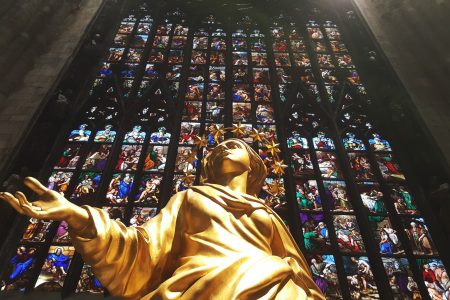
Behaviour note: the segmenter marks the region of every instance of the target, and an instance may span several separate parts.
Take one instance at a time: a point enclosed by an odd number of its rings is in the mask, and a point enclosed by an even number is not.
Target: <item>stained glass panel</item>
[[[101,293],[105,292],[100,282],[95,276],[92,271],[92,267],[86,264],[84,264],[82,270],[79,281],[76,288],[76,293]]]
[[[369,262],[368,257],[363,256],[359,257],[349,257],[343,256],[344,266],[347,277],[348,283],[350,290],[351,299],[380,299],[371,266]]]
[[[28,286],[31,281],[31,270],[33,269],[36,258],[37,251],[36,247],[30,246],[20,245],[17,249],[15,254],[10,258],[7,266],[5,266],[5,274],[0,287],[0,291],[23,290]]]
[[[61,290],[65,280],[75,250],[73,246],[60,246],[52,245],[49,250],[40,274],[35,285],[36,290],[51,291],[57,291]]]

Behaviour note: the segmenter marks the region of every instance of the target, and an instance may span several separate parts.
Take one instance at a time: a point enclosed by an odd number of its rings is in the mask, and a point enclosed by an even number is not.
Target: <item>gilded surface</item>
[[[36,179],[27,178],[24,183],[40,195],[40,200],[29,203],[20,191],[15,196],[3,192],[0,197],[8,202],[18,211],[28,216],[68,221],[74,246],[88,264],[92,265],[95,274],[111,294],[128,299],[319,299],[325,299],[311,277],[306,261],[280,218],[262,201],[248,193],[255,195],[260,189],[266,173],[265,167],[257,154],[243,142],[231,138],[218,146],[204,160],[203,185],[178,193],[172,197],[165,208],[155,217],[140,227],[126,227],[122,223],[110,219],[104,211],[89,206],[77,207],[57,193],[44,188]]]

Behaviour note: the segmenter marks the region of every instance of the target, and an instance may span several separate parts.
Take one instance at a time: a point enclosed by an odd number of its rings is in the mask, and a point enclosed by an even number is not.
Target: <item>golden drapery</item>
[[[260,200],[249,195],[235,192],[228,188],[217,184],[206,184],[178,193],[172,197],[165,208],[155,217],[140,227],[126,227],[120,222],[110,220],[107,214],[100,209],[84,206],[90,214],[90,220],[83,232],[70,232],[75,247],[82,255],[86,263],[92,266],[97,277],[112,295],[130,299],[306,299],[325,299],[323,295],[313,281],[306,262],[295,242],[280,218]],[[86,232],[96,232],[95,236],[87,237]]]

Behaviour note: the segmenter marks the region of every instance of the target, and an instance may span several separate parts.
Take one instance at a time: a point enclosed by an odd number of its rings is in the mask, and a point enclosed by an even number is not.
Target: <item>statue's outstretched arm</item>
[[[38,195],[38,199],[32,203],[28,201],[25,195],[19,191],[14,195],[4,192],[0,193],[0,198],[9,203],[15,210],[24,215],[38,219],[63,220],[67,221],[70,227],[75,231],[82,230],[88,221],[89,215],[86,210],[72,203],[57,192],[49,189],[44,186],[36,179],[32,177],[26,177],[24,180],[24,184]]]
[[[170,200],[166,207],[155,217],[141,227],[127,227],[122,223],[110,219],[107,213],[100,209],[87,206],[80,207],[72,203],[57,192],[48,189],[37,180],[28,176],[24,181],[25,185],[35,192],[38,196],[38,200],[30,203],[22,192],[18,192],[13,195],[9,193],[0,193],[0,198],[7,202],[20,213],[37,219],[64,220],[68,222],[71,239],[76,249],[82,256],[85,262],[92,266],[95,274],[103,285],[112,295],[130,299],[139,299],[153,289],[163,275],[161,270],[170,260],[171,247],[175,238],[175,229],[178,215],[185,193],[179,193]]]

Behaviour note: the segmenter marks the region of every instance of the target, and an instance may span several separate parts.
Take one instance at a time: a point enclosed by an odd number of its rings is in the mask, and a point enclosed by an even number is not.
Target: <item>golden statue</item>
[[[158,215],[140,227],[126,227],[120,222],[109,219],[108,215],[100,209],[87,206],[78,207],[56,192],[46,188],[34,178],[28,177],[24,181],[27,186],[39,195],[39,199],[32,203],[28,202],[24,194],[18,191],[14,196],[8,193],[1,193],[0,197],[8,202],[21,214],[40,219],[66,220],[70,227],[69,232],[76,249],[87,263],[92,266],[95,274],[112,295],[128,299],[298,299],[326,299],[313,281],[304,257],[281,219],[261,200],[256,197],[263,184],[267,170],[261,158],[243,140],[229,139],[216,147],[203,161],[202,186],[196,186],[174,195]]]

